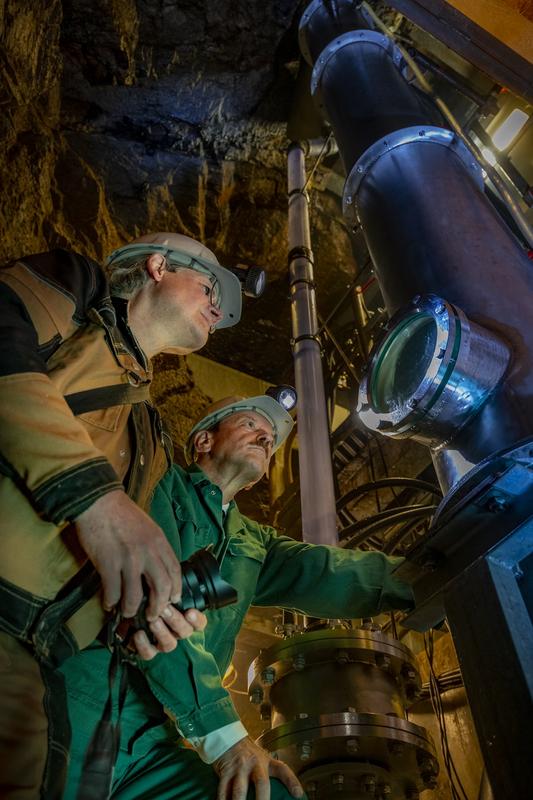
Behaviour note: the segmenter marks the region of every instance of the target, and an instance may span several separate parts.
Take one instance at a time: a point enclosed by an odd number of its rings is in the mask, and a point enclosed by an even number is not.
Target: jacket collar
[[[225,522],[225,529],[228,536],[232,536],[246,529],[237,505],[235,500],[231,500],[228,509]],[[204,472],[195,464],[191,464],[186,469],[192,484],[199,487],[206,486],[215,486]]]

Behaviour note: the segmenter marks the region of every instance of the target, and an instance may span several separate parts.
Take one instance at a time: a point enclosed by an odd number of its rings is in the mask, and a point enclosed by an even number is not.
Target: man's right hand
[[[271,795],[270,786],[270,777],[276,778],[284,784],[293,797],[302,799],[304,792],[298,779],[290,767],[280,760],[275,759],[247,736],[239,741],[214,761],[212,766],[219,777],[217,800],[243,800],[247,797],[249,788],[254,785],[256,800],[270,800]]]
[[[146,610],[147,621],[155,621],[169,602],[178,602],[181,597],[181,567],[163,532],[143,510],[138,506],[122,490],[115,490],[104,495],[78,516],[75,522],[79,541],[102,579],[104,609],[109,610],[120,604],[123,616],[130,617],[135,615],[143,596],[143,576],[149,588],[149,600]]]

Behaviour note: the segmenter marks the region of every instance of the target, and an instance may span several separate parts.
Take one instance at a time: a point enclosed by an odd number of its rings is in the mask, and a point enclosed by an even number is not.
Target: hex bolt
[[[316,793],[317,789],[317,783],[314,781],[309,781],[309,782],[305,784],[305,789],[307,793],[310,797],[314,797]]]
[[[487,510],[491,513],[500,513],[508,509],[508,503],[502,498],[498,496],[494,496],[489,499],[487,506]]]
[[[266,721],[271,719],[271,704],[269,703],[262,703],[260,707],[260,718],[261,720]]]
[[[294,658],[292,663],[293,667],[296,671],[302,671],[305,667],[306,661],[304,653],[298,653]]]
[[[392,790],[390,784],[386,783],[380,787],[382,798],[386,798],[391,795]]]
[[[274,683],[275,677],[275,670],[271,667],[267,667],[262,671],[261,676],[262,681],[266,685],[270,685]]]
[[[344,775],[341,773],[337,773],[332,776],[332,783],[338,792],[340,792],[343,790],[344,782]]]
[[[357,739],[348,739],[346,742],[346,749],[348,753],[348,754],[353,755],[357,753],[359,749],[359,744]]]
[[[296,719],[307,719],[309,715],[305,712],[301,712],[296,715]]]
[[[249,695],[249,699],[251,703],[256,704],[260,704],[263,699],[263,691],[261,687],[257,686],[251,690]]]
[[[362,777],[361,782],[361,787],[364,792],[368,794],[375,794],[376,790],[376,777],[372,774],[367,774]]]
[[[375,659],[377,667],[386,671],[390,670],[392,663],[390,657],[382,654],[378,652]]]
[[[345,665],[349,663],[350,660],[348,652],[345,650],[338,650],[335,657],[336,658],[336,662],[341,665]]]
[[[404,747],[403,743],[395,740],[393,740],[388,743],[388,749],[391,755],[400,755],[404,752]]]
[[[306,741],[301,744],[299,748],[299,754],[300,760],[305,761],[309,759],[311,755],[312,751],[312,747],[310,742]]]

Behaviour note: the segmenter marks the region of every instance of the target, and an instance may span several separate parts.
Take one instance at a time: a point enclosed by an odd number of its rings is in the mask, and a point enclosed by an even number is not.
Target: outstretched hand
[[[115,490],[99,498],[75,520],[79,542],[102,579],[104,609],[109,610],[120,605],[123,617],[134,617],[143,596],[143,576],[149,588],[149,597],[146,613],[147,621],[152,622],[161,616],[169,602],[178,602],[181,596],[181,567],[163,532],[144,511],[121,490]]]
[[[255,786],[255,794],[256,800],[270,800],[270,777],[276,778],[283,783],[295,798],[303,797],[303,789],[296,776],[286,764],[272,757],[248,737],[245,737],[230,748],[212,764],[220,779],[217,794],[217,800],[245,800],[251,783]]]

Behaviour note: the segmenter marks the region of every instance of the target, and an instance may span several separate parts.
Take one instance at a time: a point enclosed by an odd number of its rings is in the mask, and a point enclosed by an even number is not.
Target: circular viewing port
[[[418,313],[409,317],[385,341],[372,374],[370,392],[372,405],[377,413],[393,413],[402,409],[413,396],[424,379],[435,353],[438,332],[434,317],[427,313]]]

